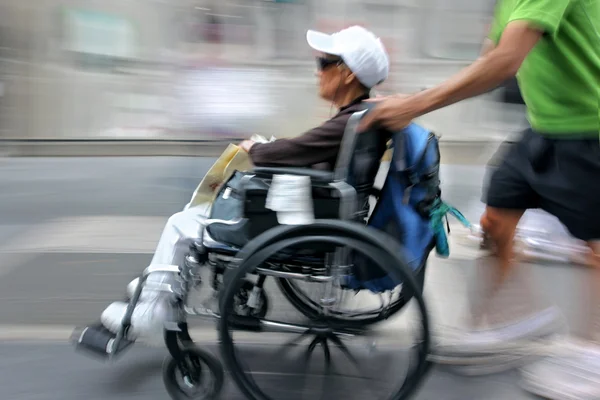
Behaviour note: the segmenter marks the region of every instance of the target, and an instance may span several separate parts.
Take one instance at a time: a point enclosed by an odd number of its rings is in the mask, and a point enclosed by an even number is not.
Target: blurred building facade
[[[413,92],[437,83],[457,71],[477,56],[492,13],[494,0],[124,0],[0,0],[0,138],[23,139],[206,139],[238,137],[255,132],[278,136],[292,136],[320,122],[329,115],[331,107],[316,98],[313,56],[305,41],[305,31],[309,28],[332,31],[354,24],[362,24],[381,36],[392,57],[392,77],[379,89],[384,92]],[[451,139],[486,138],[512,131],[522,122],[490,105],[482,97],[432,114],[423,120],[441,134]]]

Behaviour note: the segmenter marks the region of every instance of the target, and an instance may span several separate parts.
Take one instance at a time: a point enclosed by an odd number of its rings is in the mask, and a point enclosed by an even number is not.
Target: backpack
[[[383,187],[377,195],[378,201],[368,221],[369,226],[387,233],[393,237],[400,243],[399,250],[411,269],[416,272],[423,272],[425,264],[431,251],[435,248],[438,255],[445,257],[449,256],[448,240],[444,225],[444,217],[449,233],[448,213],[454,216],[464,225],[470,228],[470,224],[458,210],[442,201],[441,194],[439,170],[440,166],[440,155],[438,139],[436,135],[417,124],[413,123],[404,129],[393,134],[392,138],[393,148],[393,155]],[[354,274],[346,281],[346,286],[357,290],[366,289],[376,292],[392,290],[402,282],[395,282],[381,270],[373,267],[369,261],[359,256],[354,256]]]

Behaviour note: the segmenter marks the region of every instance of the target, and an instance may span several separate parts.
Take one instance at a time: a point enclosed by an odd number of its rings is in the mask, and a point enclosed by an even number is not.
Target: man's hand
[[[239,147],[243,150],[247,152],[249,152],[252,147],[255,143],[254,141],[250,140],[245,140],[240,143]]]
[[[381,99],[377,98],[372,100],[379,104],[366,114],[359,125],[359,131],[364,131],[375,125],[379,125],[387,129],[394,131],[401,130],[410,124],[414,118],[418,116],[413,111],[411,96],[407,95],[396,95]]]

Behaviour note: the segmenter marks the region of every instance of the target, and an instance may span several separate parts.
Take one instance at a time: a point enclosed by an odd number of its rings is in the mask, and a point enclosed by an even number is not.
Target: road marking
[[[52,344],[74,344],[74,333],[79,334],[82,330],[67,326],[37,326],[33,325],[23,326],[6,326],[0,325],[0,344],[12,343],[16,344],[27,343]],[[416,337],[413,332],[389,331],[369,332],[353,337],[343,337],[346,344],[353,348],[362,347],[366,350],[385,347],[398,347],[409,348],[414,345]],[[283,344],[300,335],[298,333],[264,332],[243,332],[235,331],[233,337],[236,344],[276,347]],[[189,332],[195,344],[199,346],[219,346],[219,337],[216,327],[191,328]],[[159,337],[153,342],[136,342],[135,345],[152,348],[166,348],[163,338]]]
[[[74,253],[153,254],[167,219],[163,217],[111,216],[95,216],[91,217],[76,217],[59,219],[35,226],[6,242],[0,248],[0,253]]]
[[[167,219],[163,217],[133,216],[85,216],[59,219],[35,226],[20,233],[0,246],[0,254],[7,255],[8,259],[3,265],[10,265],[15,263],[12,259],[19,259],[26,254],[54,253],[131,254],[153,254]],[[480,256],[481,252],[477,247],[476,243],[471,243],[466,237],[470,231],[457,222],[451,222],[451,233],[449,237],[451,254],[450,259],[472,260]],[[4,273],[0,267],[0,274]]]
[[[17,267],[25,264],[29,261],[37,257],[37,254],[29,253],[4,253],[0,252],[0,276],[5,275],[13,271]]]
[[[4,324],[0,326],[0,341],[5,342],[70,342],[74,331],[80,327],[68,325],[10,325]],[[199,327],[190,329],[190,333],[196,342],[217,342],[217,332],[214,326],[209,327]]]
[[[69,325],[0,325],[0,342],[63,342],[67,343],[72,341],[73,333],[80,330],[83,326],[78,327]],[[235,331],[233,335],[236,342],[251,344],[267,344],[281,342],[291,339],[296,333],[284,334],[277,332],[247,332]],[[218,333],[216,327],[213,323],[209,323],[208,326],[194,327],[189,330],[191,336],[196,343],[218,343]],[[375,339],[388,343],[393,339],[397,344],[399,340],[404,341],[412,335],[399,334],[403,330],[397,330],[383,329],[364,337]],[[164,346],[160,337],[155,344],[139,343],[153,347]]]
[[[73,333],[77,327],[66,325],[0,325],[0,343],[37,343],[44,344],[73,343]],[[574,351],[580,352],[586,349],[586,343],[567,336],[557,336],[548,339],[530,340],[525,340],[521,342],[504,342],[504,346],[513,350],[505,350],[510,354],[547,356],[554,355],[572,355]],[[361,347],[368,352],[378,348],[382,350],[386,348],[411,348],[414,344],[406,333],[406,329],[384,329],[378,332],[371,332],[364,335],[349,339],[348,345],[356,349]],[[281,333],[265,332],[234,332],[234,339],[237,344],[264,346],[275,346],[283,344],[297,334],[282,335]],[[218,333],[214,326],[190,328],[190,334],[197,345],[219,345]],[[481,363],[468,358],[477,356],[488,357],[493,356],[494,352],[492,346],[489,352],[484,351],[461,356],[447,357],[431,356],[431,360],[438,363],[446,363],[454,365],[465,364],[469,365]],[[161,339],[153,343],[136,343],[145,347],[161,348],[165,346]],[[436,340],[444,337],[444,331],[432,332]],[[446,345],[452,346],[452,334],[450,333],[450,340]],[[455,345],[459,346],[460,340],[457,336],[458,341]],[[432,352],[437,352],[433,347]]]

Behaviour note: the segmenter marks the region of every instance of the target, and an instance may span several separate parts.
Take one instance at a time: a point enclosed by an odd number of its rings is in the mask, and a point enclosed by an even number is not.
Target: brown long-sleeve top
[[[320,169],[330,170],[334,169],[347,122],[353,113],[362,110],[361,102],[369,97],[367,94],[356,99],[345,107],[340,108],[339,112],[331,119],[297,137],[288,139],[278,139],[269,143],[255,143],[248,152],[253,163],[258,166],[314,167]]]

